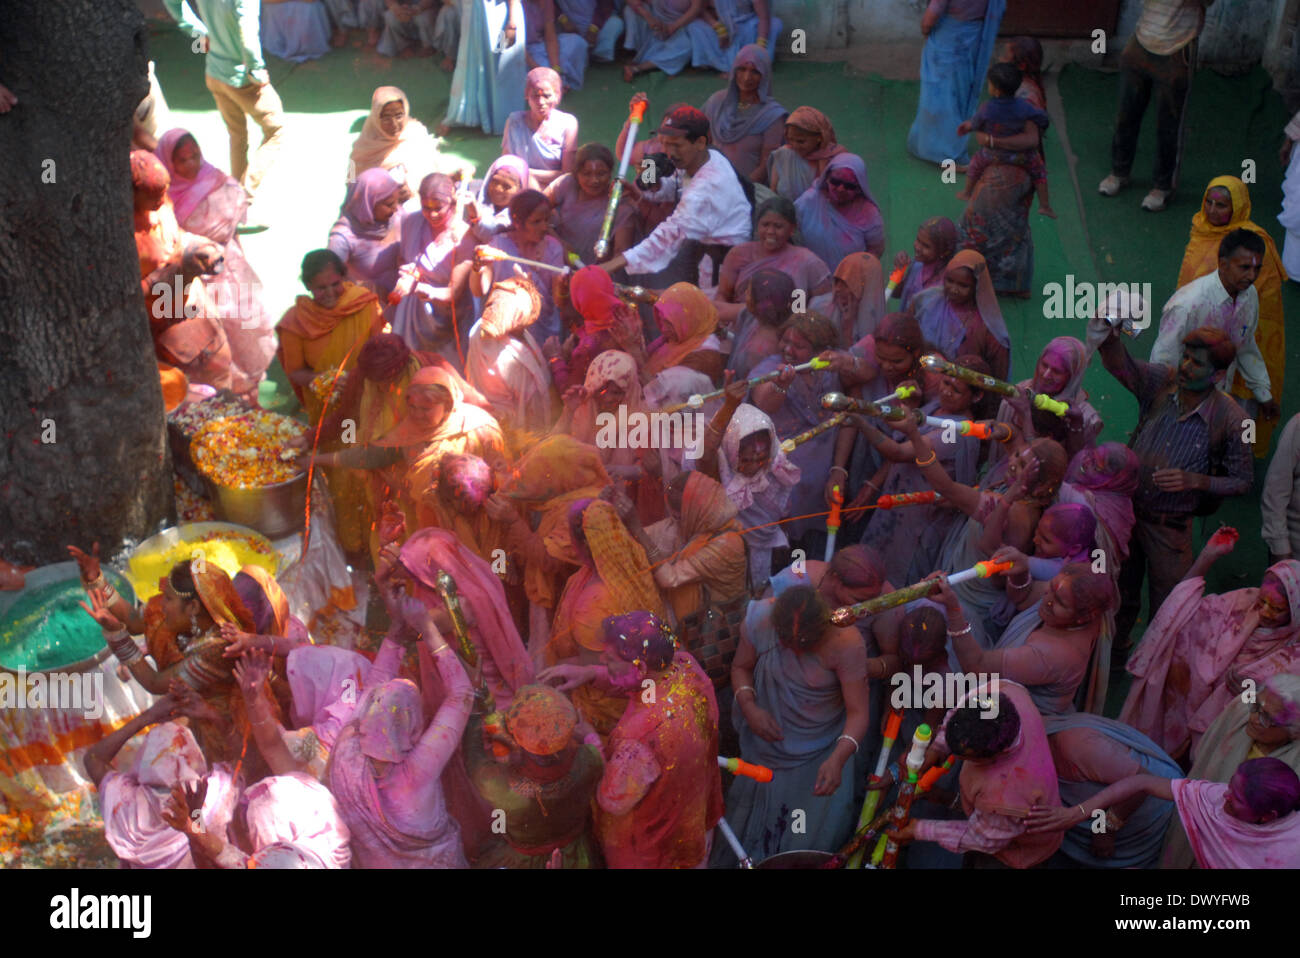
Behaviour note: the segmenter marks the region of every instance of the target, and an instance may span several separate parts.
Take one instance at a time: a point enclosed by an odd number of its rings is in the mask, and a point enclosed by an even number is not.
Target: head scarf
[[[328,788],[303,771],[266,777],[250,786],[243,795],[247,802],[245,816],[250,842],[260,856],[257,867],[323,867],[348,868],[351,862],[350,833]],[[284,846],[296,853],[295,859],[303,862],[322,861],[329,865],[303,864],[284,864],[280,856],[266,855],[267,849]]]
[[[786,126],[794,126],[802,130],[818,134],[821,138],[821,146],[809,153],[805,159],[810,163],[815,164],[847,151],[845,147],[838,144],[836,134],[831,122],[825,114],[815,108],[807,106],[799,106],[786,119]]]
[[[462,604],[468,608],[480,646],[492,660],[506,687],[512,692],[532,681],[534,669],[512,618],[501,580],[493,572],[490,565],[450,532],[439,528],[425,528],[412,535],[402,547],[400,557],[401,565],[428,590],[437,593],[437,574],[446,571],[454,581]],[[508,698],[497,703],[504,708],[510,703]]]
[[[586,328],[590,332],[597,332],[609,329],[616,325],[618,314],[624,305],[615,292],[615,285],[608,272],[598,266],[586,266],[574,274],[569,283],[570,298],[574,308],[583,318]]]
[[[858,252],[846,256],[834,270],[834,278],[843,281],[858,300],[858,307],[855,315],[841,315],[836,307],[832,308],[831,319],[837,329],[841,343],[852,344],[866,336],[874,333],[886,310],[884,273],[879,258],[868,252]]]
[[[819,205],[823,206],[833,221],[842,221],[858,230],[863,230],[878,224],[882,218],[878,207],[870,191],[867,171],[864,160],[858,155],[845,152],[831,158],[822,173],[815,181],[809,192],[816,194]],[[834,172],[841,169],[850,170],[857,182],[862,193],[857,200],[846,208],[837,209],[830,204],[827,181]],[[804,227],[804,213],[800,209],[800,226]],[[807,192],[800,200],[807,197]]]
[[[1121,554],[1121,559],[1127,557],[1128,545],[1135,520],[1132,499],[1139,485],[1140,465],[1137,456],[1128,446],[1118,442],[1106,442],[1096,447],[1082,450],[1072,459],[1067,470],[1065,481],[1068,485],[1087,494],[1090,503],[1097,518],[1108,530]],[[1102,460],[1099,467],[1095,461],[1098,457]]]
[[[373,168],[393,169],[399,166],[404,168],[406,184],[414,191],[421,178],[433,168],[437,158],[436,143],[422,123],[411,116],[409,102],[403,91],[397,87],[383,86],[374,90],[369,114],[358,137],[354,142],[351,153],[351,177],[359,178],[361,174]],[[385,133],[380,125],[380,116],[385,106],[392,102],[402,102],[406,118],[402,131],[393,137]]]
[[[446,173],[434,172],[422,179],[418,191],[419,196],[423,199],[439,199],[448,204],[456,197],[456,187],[454,181]]]
[[[1283,703],[1282,714],[1275,719],[1277,725],[1286,729],[1293,740],[1300,739],[1300,676],[1292,673],[1279,673],[1264,679],[1264,688],[1277,696]]]
[[[234,624],[244,631],[252,631],[256,628],[252,616],[248,611],[239,596],[230,577],[214,563],[195,559],[190,562],[191,575],[195,585],[198,599],[216,624]]]
[[[772,483],[792,489],[799,481],[801,474],[799,467],[790,462],[783,451],[771,419],[756,406],[745,403],[737,408],[724,434],[722,446],[723,456],[719,463],[721,480],[728,496],[740,512],[752,505],[756,496],[766,491]],[[769,437],[772,458],[768,467],[751,477],[742,476],[736,469],[741,441],[749,435],[765,431]]]
[[[1046,508],[1039,520],[1039,524],[1048,523],[1065,548],[1064,554],[1059,557],[1064,562],[1081,562],[1087,559],[1095,544],[1096,528],[1096,518],[1091,509],[1082,504],[1059,503]]]
[[[782,331],[795,330],[808,341],[816,354],[828,349],[837,348],[840,344],[838,331],[830,319],[815,312],[810,311],[794,314],[783,324]]]
[[[101,782],[100,793],[106,841],[120,858],[138,867],[151,868],[193,867],[188,838],[165,823],[161,813],[174,784],[195,784],[206,779],[207,789],[200,815],[204,830],[223,836],[231,819],[238,793],[223,765],[209,772],[206,762],[190,730],[176,723],[166,722],[156,726],[145,736],[130,773],[111,773]]]
[[[486,499],[494,492],[494,475],[489,465],[478,456],[464,453],[454,453],[443,456],[439,464],[439,493],[450,497],[452,490],[459,490],[465,498],[469,499],[476,510],[481,508]]]
[[[352,233],[359,238],[380,240],[388,235],[391,221],[376,222],[374,210],[377,204],[401,189],[403,184],[390,173],[382,168],[371,168],[359,175],[343,207],[343,217]]]
[[[274,842],[259,849],[250,856],[246,864],[249,869],[289,870],[306,869],[324,869],[329,867],[316,853],[305,847],[286,842]],[[350,863],[350,849],[347,859]],[[337,867],[349,867],[345,864]]]
[[[169,193],[177,220],[183,223],[208,194],[224,185],[228,177],[204,158],[194,179],[185,179],[177,174],[173,154],[187,136],[197,144],[197,140],[187,130],[175,128],[165,133],[159,140],[154,152],[166,169],[170,177]]]
[[[726,89],[715,93],[706,101],[703,111],[709,120],[712,138],[716,143],[727,144],[734,143],[751,134],[760,134],[786,115],[786,109],[771,96],[771,62],[766,52],[756,44],[749,44],[738,52],[730,72]],[[759,102],[744,110],[740,110],[740,93],[736,80],[736,72],[743,65],[759,71],[761,78],[757,93]]]
[[[289,600],[276,580],[269,572],[260,566],[250,564],[243,567],[233,580],[235,591],[254,619],[258,634],[287,637],[290,620]]]
[[[484,215],[489,214],[494,208],[488,196],[488,184],[497,172],[507,172],[513,175],[522,190],[528,187],[530,172],[526,160],[511,153],[500,157],[492,163],[482,180],[477,196],[477,206]]]
[[[426,726],[420,692],[414,683],[406,679],[394,679],[367,691],[362,699],[352,723],[357,730],[361,751],[367,757],[386,762],[402,762],[417,743]]]
[[[130,156],[130,164],[133,189],[137,195],[150,201],[151,206],[159,202],[168,191],[170,183],[170,177],[166,167],[154,154],[144,150],[133,150]]]
[[[933,283],[937,275],[941,273],[956,252],[959,239],[956,224],[949,218],[940,216],[928,219],[919,227],[919,231],[924,232],[935,249],[935,258],[933,262],[922,266],[921,275],[921,283],[924,288]]]
[[[361,696],[371,663],[359,653],[339,647],[307,644],[293,649],[286,658],[286,672],[292,697],[290,717],[296,728],[311,726],[323,744],[332,746],[340,730],[352,717]]]
[[[717,327],[717,312],[711,300],[695,286],[682,281],[670,287],[661,294],[654,308],[656,318],[662,326],[671,327],[678,336],[676,343],[664,341],[648,358],[645,369],[648,375],[653,375],[666,368],[677,365],[702,346]]]
[[[603,625],[605,642],[614,648],[619,657],[624,661],[638,665],[644,665],[648,671],[655,672],[663,671],[670,665],[678,647],[677,639],[671,628],[659,616],[647,611],[639,610],[605,618]]]
[[[720,483],[705,474],[692,471],[688,476],[683,494],[680,526],[684,538],[688,543],[696,539],[706,540],[721,532],[734,523],[738,510]]]
[[[976,282],[975,303],[980,316],[989,331],[1002,346],[1010,349],[1010,338],[997,299],[990,273],[984,257],[976,250],[966,249],[955,254],[944,269],[945,276],[959,268],[965,268],[972,271]]]
[[[1089,355],[1086,345],[1075,337],[1061,336],[1049,341],[1042,351],[1042,357],[1050,353],[1063,359],[1069,370],[1069,379],[1062,389],[1051,396],[1071,403],[1087,397],[1081,388],[1083,378],[1088,366]],[[1033,377],[1020,384],[1031,388],[1033,384]]]
[[[464,394],[456,378],[446,370],[436,366],[427,366],[422,368],[413,376],[407,389],[408,409],[406,417],[393,429],[377,440],[377,444],[389,447],[401,447],[431,442],[451,428],[458,428],[458,420],[454,413],[464,400]],[[421,423],[416,422],[409,409],[409,398],[418,393],[431,393],[431,387],[439,386],[446,390],[451,396],[451,407],[442,423],[432,429]]]
[[[551,686],[536,684],[520,688],[505,718],[506,727],[511,736],[522,749],[530,754],[546,756],[557,754],[564,750],[570,742],[577,723],[577,712],[567,698]]]
[[[886,572],[883,560],[875,550],[863,544],[854,544],[837,551],[831,560],[829,568],[847,588],[874,588],[878,590],[885,582]]]
[[[623,403],[630,413],[643,410],[644,404],[637,364],[634,358],[628,354],[617,350],[608,350],[599,354],[588,366],[584,384],[588,397],[575,411],[571,433],[581,441],[594,441],[597,431],[594,395],[608,382],[613,382],[627,392]]]
[[[610,481],[596,448],[567,435],[557,434],[546,437],[518,460],[502,490],[503,494],[510,498],[542,505],[578,490],[592,487],[603,488]]]
[[[480,331],[491,338],[501,338],[524,330],[537,320],[540,314],[542,299],[536,287],[529,279],[513,277],[494,283],[483,302]]]
[[[367,340],[361,348],[358,355],[357,366],[363,377],[375,383],[388,383],[405,370],[411,355],[411,350],[400,336],[390,333],[378,333]]]
[[[1266,249],[1261,277],[1270,266],[1276,269],[1282,278],[1286,278],[1274,241],[1268,232],[1251,221],[1252,206],[1249,191],[1245,183],[1239,177],[1227,175],[1212,179],[1203,193],[1202,204],[1194,216],[1178,278],[1178,287],[1218,269],[1218,250],[1221,242],[1228,233],[1236,229],[1246,229],[1260,236],[1265,241]],[[1210,189],[1225,188],[1231,197],[1232,214],[1228,223],[1222,226],[1212,226],[1204,214],[1204,201]]]

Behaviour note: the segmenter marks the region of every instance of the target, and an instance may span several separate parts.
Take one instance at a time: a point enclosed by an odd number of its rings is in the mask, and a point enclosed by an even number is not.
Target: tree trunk
[[[0,119],[0,331],[0,556],[36,565],[68,558],[64,545],[100,543],[105,556],[152,533],[175,512],[163,406],[135,252],[129,160],[133,111],[147,92],[146,24],[132,0],[42,0],[0,3],[0,80],[14,92],[19,103]]]

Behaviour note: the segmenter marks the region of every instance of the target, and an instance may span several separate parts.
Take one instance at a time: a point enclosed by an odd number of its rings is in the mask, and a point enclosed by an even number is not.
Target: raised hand
[[[253,697],[257,695],[268,677],[270,672],[270,658],[264,651],[251,651],[240,659],[234,666],[233,674],[236,681],[246,697]]]
[[[104,633],[114,633],[125,627],[113,614],[107,607],[103,590],[97,589],[91,589],[88,594],[92,604],[88,605],[84,602],[77,603],[100,625]]]

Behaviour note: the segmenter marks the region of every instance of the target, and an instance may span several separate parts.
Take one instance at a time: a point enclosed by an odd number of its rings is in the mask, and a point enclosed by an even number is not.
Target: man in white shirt
[[[1264,240],[1251,231],[1239,228],[1227,234],[1219,246],[1219,269],[1185,285],[1168,300],[1163,310],[1159,334],[1152,348],[1150,361],[1176,368],[1181,353],[1183,337],[1194,329],[1209,326],[1226,333],[1237,348],[1237,359],[1218,385],[1224,392],[1231,387],[1233,370],[1240,369],[1242,379],[1258,404],[1257,414],[1267,419],[1275,419],[1281,411],[1271,393],[1269,376],[1255,337],[1259,310],[1258,293],[1253,284],[1258,276],[1265,251]]]
[[[1163,211],[1175,187],[1181,155],[1183,119],[1195,63],[1196,39],[1205,24],[1205,10],[1214,0],[1144,0],[1134,34],[1123,50],[1120,61],[1120,99],[1112,146],[1111,173],[1098,185],[1100,194],[1112,197],[1128,184],[1144,113],[1154,96],[1156,120],[1156,158],[1152,188],[1141,203],[1143,210]]]
[[[624,266],[630,274],[650,274],[666,269],[687,241],[729,247],[748,241],[752,234],[752,209],[735,170],[723,154],[708,147],[709,121],[704,113],[692,107],[682,106],[667,114],[658,133],[665,152],[678,170],[671,176],[660,181],[655,191],[642,190],[645,198],[660,202],[678,201],[674,212],[638,245],[600,265],[611,274]]]

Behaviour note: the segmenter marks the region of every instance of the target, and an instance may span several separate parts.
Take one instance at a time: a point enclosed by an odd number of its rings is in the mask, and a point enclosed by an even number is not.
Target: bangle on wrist
[[[918,458],[914,458],[915,465],[919,467],[926,467],[936,462],[937,458],[937,451],[932,450],[929,458],[923,461]]]
[[[1019,583],[1013,580],[1008,575],[1008,584],[1017,589],[1024,589],[1029,587],[1032,581],[1032,576],[1030,572],[1026,570],[1024,581]]]
[[[853,744],[855,753],[860,749],[860,745],[857,739],[846,733],[842,733],[837,739],[837,742],[843,740],[849,741]]]
[[[830,471],[834,472],[837,470],[843,473],[847,479],[849,474],[847,469],[843,466],[837,465],[832,466]]]
[[[746,685],[738,687],[734,691],[734,696],[738,697],[741,692],[747,691],[751,693],[756,700],[757,696],[755,688],[751,686]]]
[[[965,635],[971,634],[973,627],[968,623],[964,628],[956,631],[950,630],[947,631],[947,635],[951,638],[959,637]]]

